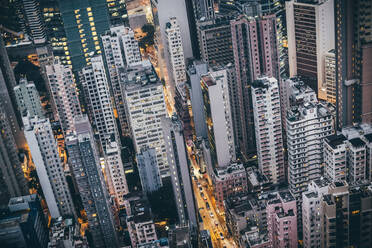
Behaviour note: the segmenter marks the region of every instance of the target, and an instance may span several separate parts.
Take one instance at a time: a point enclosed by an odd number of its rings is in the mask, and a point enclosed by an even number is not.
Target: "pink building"
[[[216,168],[215,174],[213,175],[213,179],[214,190],[216,202],[217,207],[222,210],[225,208],[223,204],[225,198],[226,199],[230,196],[242,192],[248,192],[247,178],[245,169],[243,164],[234,163],[224,168]]]
[[[274,14],[256,18],[242,15],[231,21],[231,27],[234,61],[236,72],[236,83],[234,91],[238,93],[236,97],[232,99],[233,106],[232,109],[238,109],[234,115],[235,116],[233,121],[239,123],[240,128],[237,135],[239,139],[236,141],[240,146],[243,154],[251,155],[256,154],[256,148],[252,107],[251,100],[250,85],[260,76],[265,75],[269,77],[275,77],[279,82],[279,64],[278,47],[276,35],[276,19]]]
[[[271,247],[276,248],[288,247],[289,248],[298,248],[297,227],[297,214],[296,201],[292,194],[288,191],[281,191],[270,195],[270,198],[267,203],[266,214],[267,212],[267,219],[269,238],[269,242],[271,243]]]

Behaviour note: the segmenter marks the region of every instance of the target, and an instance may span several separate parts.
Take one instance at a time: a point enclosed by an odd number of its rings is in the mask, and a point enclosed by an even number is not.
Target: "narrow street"
[[[202,176],[199,172],[199,167],[194,159],[189,156],[192,166],[193,174],[192,179],[193,187],[197,204],[203,223],[200,227],[200,229],[209,229],[213,245],[215,247],[223,248],[224,247],[237,247],[234,242],[232,238],[228,234],[227,229],[225,224],[224,213],[218,213],[215,203],[215,200],[213,194],[212,189],[207,182]]]

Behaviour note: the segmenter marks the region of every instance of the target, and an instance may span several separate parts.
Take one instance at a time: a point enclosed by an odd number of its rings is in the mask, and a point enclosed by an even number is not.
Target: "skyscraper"
[[[346,0],[335,0],[335,33],[336,37],[335,48],[336,64],[337,116],[336,121],[338,130],[344,126],[348,126],[358,122],[372,123],[372,105],[370,101],[370,97],[372,93],[372,87],[370,83],[372,80],[371,70],[372,56],[372,31],[371,33],[372,26],[370,21],[372,17],[372,2],[367,0],[348,1]]]
[[[108,81],[102,56],[99,55],[92,58],[91,65],[84,68],[79,73],[81,83],[83,87],[84,96],[86,101],[89,116],[93,123],[95,128],[98,132],[102,147],[104,147],[113,136],[115,140],[119,140],[119,136],[113,111],[109,88]]]
[[[0,102],[3,107],[4,105],[4,110],[8,119],[11,129],[14,138],[18,148],[24,148],[26,143],[24,135],[20,127],[22,124],[21,116],[20,113],[16,112],[17,106],[16,100],[13,89],[16,85],[16,82],[14,74],[10,64],[9,58],[7,53],[2,35],[0,35]]]
[[[66,139],[66,145],[69,155],[69,164],[79,192],[81,197],[83,206],[88,220],[88,225],[93,241],[94,247],[117,247],[117,238],[108,194],[104,179],[100,166],[100,162],[97,148],[94,141],[93,134],[88,118],[85,116],[75,117],[75,133],[70,135]]]
[[[165,177],[169,176],[169,169],[165,146],[165,142],[160,121],[162,117],[166,116],[166,108],[164,99],[163,86],[158,77],[150,61],[146,60],[133,66],[129,67],[124,72],[125,78],[121,85],[122,93],[125,100],[126,113],[134,142],[135,148],[137,153],[140,152],[142,147],[146,147],[155,148],[157,160],[161,177]]]
[[[0,175],[0,202],[1,202],[0,206],[1,208],[5,207],[10,198],[27,194],[28,190],[27,183],[22,170],[21,163],[18,156],[18,151],[11,129],[8,118],[4,110],[4,106],[0,105]]]
[[[71,64],[73,71],[78,71],[87,65],[91,65],[91,59],[96,53],[100,54],[102,51],[99,36],[108,30],[110,24],[107,0],[89,0],[85,1],[65,0],[59,0],[59,8],[62,18],[67,40],[67,45],[64,45],[64,50],[68,52],[66,55],[67,64]]]
[[[23,115],[29,113],[30,117],[38,116],[41,118],[45,117],[44,116],[44,111],[41,106],[40,97],[35,85],[33,82],[28,82],[26,78],[21,78],[18,85],[14,87],[14,91],[16,98],[19,112]]]
[[[114,196],[116,203],[119,208],[124,206],[124,197],[128,192],[128,188],[122,160],[120,146],[114,141],[110,141],[104,148],[105,164],[105,168],[107,180],[107,183],[109,187],[109,191],[110,195]]]
[[[172,16],[166,24],[165,33],[165,39],[166,43],[164,44],[167,55],[168,75],[171,80],[172,84],[173,90],[178,86],[186,81],[186,70],[184,54],[183,49],[183,43],[181,37],[180,27],[177,18],[173,17]]]
[[[286,2],[287,31],[288,37],[288,49],[289,71],[289,76],[302,76],[306,82],[317,94],[320,99],[326,100],[326,89],[324,69],[324,54],[335,47],[334,10],[334,0],[301,1],[293,0]]]
[[[39,2],[35,0],[16,0],[16,11],[22,31],[36,44],[42,44],[46,42],[46,32],[43,18],[42,17]]]
[[[55,60],[53,64],[46,65],[45,70],[48,82],[48,88],[52,97],[52,108],[54,112],[54,118],[60,122],[62,128],[65,135],[66,135],[74,131],[73,118],[76,116],[81,115],[81,109],[75,82],[74,76],[70,68],[66,65],[62,65],[60,61]]]
[[[267,176],[269,180],[275,184],[285,181],[283,142],[282,132],[279,90],[278,82],[275,78],[261,77],[256,80],[252,85],[252,101],[254,116],[255,129],[257,149],[259,167],[262,173]]]
[[[251,85],[255,79],[262,74],[264,74],[269,77],[279,78],[279,62],[277,46],[276,29],[276,21],[274,15],[269,15],[257,18],[249,17],[245,15],[241,15],[231,22],[231,27],[233,48],[236,73],[236,80],[238,87],[238,92],[240,115],[240,124],[242,131],[239,138],[238,143],[242,153],[246,156],[251,155],[256,153],[256,147],[254,125],[251,94]],[[263,40],[266,42],[258,42]]]
[[[124,26],[116,26],[109,28],[111,29],[101,36],[103,46],[104,50],[106,67],[108,71],[110,91],[112,92],[114,99],[115,106],[120,124],[122,134],[129,135],[129,130],[125,111],[124,100],[121,93],[120,82],[120,72],[126,67],[137,63],[141,61],[141,55],[139,49],[138,43],[135,39],[133,30]]]
[[[173,115],[171,119],[167,118],[163,118],[162,121],[163,130],[166,141],[165,141],[168,158],[169,168],[170,172],[178,215],[179,224],[184,225],[189,224],[193,231],[196,231],[197,225],[196,207],[195,202],[192,184],[190,176],[190,167],[183,134],[183,128],[181,123],[176,115]]]
[[[222,68],[218,68],[201,77],[201,81],[200,82],[202,90],[204,110],[206,121],[209,145],[211,153],[212,163],[211,168],[228,166],[230,162],[235,161],[236,156],[235,151],[234,135],[229,96],[229,86],[227,71]]]
[[[75,212],[72,200],[65,177],[63,165],[59,154],[56,140],[55,140],[51,125],[48,119],[43,119],[36,116],[34,117],[26,116],[23,117],[24,125],[24,131],[30,150],[33,162],[34,162],[41,187],[43,191],[50,214],[52,218],[57,218],[66,215],[73,215]]]

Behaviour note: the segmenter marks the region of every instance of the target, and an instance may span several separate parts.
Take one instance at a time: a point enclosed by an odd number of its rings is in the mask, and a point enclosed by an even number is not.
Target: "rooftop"
[[[150,61],[148,60],[144,60],[142,61],[137,63],[131,66],[126,69],[121,70],[121,76],[125,77],[124,83],[126,88],[131,88],[141,86],[139,87],[144,87],[148,85],[154,85],[152,84],[160,83],[160,81]]]
[[[353,147],[358,148],[364,146],[365,146],[365,142],[361,139],[359,138],[355,138],[348,141],[352,144]]]
[[[372,143],[372,133],[370,134],[368,134],[364,135],[365,139],[370,143]]]
[[[342,134],[338,134],[340,135],[333,135],[326,137],[325,141],[334,149],[335,149],[340,145],[344,144],[344,140],[345,141],[347,140],[345,136]]]

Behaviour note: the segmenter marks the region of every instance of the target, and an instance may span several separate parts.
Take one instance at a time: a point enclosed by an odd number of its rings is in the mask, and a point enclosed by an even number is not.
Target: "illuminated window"
[[[81,21],[80,20],[76,20],[77,24],[80,24]]]
[[[95,36],[98,34],[94,31],[93,33],[92,31],[92,35]]]
[[[65,55],[69,55],[69,52],[67,51],[65,51]]]
[[[97,50],[100,50],[100,46],[95,46],[96,51]]]
[[[97,29],[94,27],[95,26],[91,27],[91,31],[95,31]]]
[[[90,6],[89,8],[88,6],[87,11],[91,11],[92,10]]]
[[[94,43],[95,45],[99,45],[99,41],[95,41]]]
[[[64,46],[64,50],[67,51],[68,49],[67,45],[65,48]]]
[[[78,9],[77,9],[73,12],[76,14],[78,14],[80,10]]]
[[[88,12],[88,15],[89,17],[93,15],[92,14],[91,12]]]
[[[98,38],[96,35],[94,38],[93,36],[93,40],[96,40],[94,41],[98,40]]]
[[[93,26],[91,27],[95,26],[95,23],[94,22],[90,22],[90,26]]]
[[[88,19],[89,21],[93,21],[95,19],[93,17],[89,17]]]

